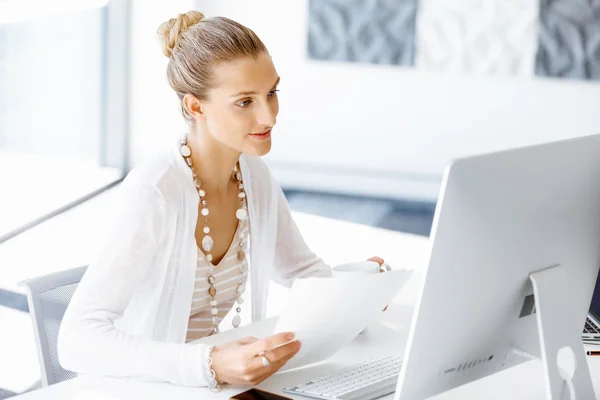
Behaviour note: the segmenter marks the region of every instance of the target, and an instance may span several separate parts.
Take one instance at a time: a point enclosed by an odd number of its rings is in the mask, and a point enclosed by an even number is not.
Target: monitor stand
[[[546,399],[551,400],[583,400],[596,398],[594,392],[581,336],[582,326],[573,313],[572,293],[565,289],[565,283],[568,277],[563,267],[559,265],[534,272],[530,274],[530,280],[533,286],[542,364],[544,372]],[[531,358],[539,359],[515,348],[515,353]]]

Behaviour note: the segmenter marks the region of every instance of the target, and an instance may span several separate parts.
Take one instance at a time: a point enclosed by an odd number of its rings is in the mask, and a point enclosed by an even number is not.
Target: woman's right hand
[[[215,373],[217,381],[235,385],[257,385],[279,370],[282,366],[300,350],[300,341],[289,342],[295,337],[292,333],[280,333],[275,335],[261,339],[248,337],[221,345],[214,348],[211,354],[212,362],[212,368]],[[261,356],[262,352],[271,364],[264,367]]]

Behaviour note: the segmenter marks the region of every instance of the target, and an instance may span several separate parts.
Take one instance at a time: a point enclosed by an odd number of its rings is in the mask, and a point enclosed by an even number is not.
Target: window
[[[5,240],[119,182],[127,171],[127,156],[128,59],[129,4],[126,0],[100,1],[40,1],[0,0],[0,243]]]

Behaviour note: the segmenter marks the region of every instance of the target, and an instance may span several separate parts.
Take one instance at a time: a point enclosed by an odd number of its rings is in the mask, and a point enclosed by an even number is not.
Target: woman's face
[[[260,156],[267,154],[271,147],[271,131],[275,124],[279,109],[277,90],[279,78],[269,54],[263,52],[256,59],[246,58],[216,65],[213,71],[215,82],[215,87],[209,91],[207,101],[200,103],[202,119],[209,134],[213,136],[215,140],[239,152]]]

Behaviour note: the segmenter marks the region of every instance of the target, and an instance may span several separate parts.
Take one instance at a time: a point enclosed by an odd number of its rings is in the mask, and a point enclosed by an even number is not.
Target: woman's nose
[[[276,121],[276,110],[272,105],[267,103],[263,105],[257,115],[257,123],[260,125],[272,127]]]

